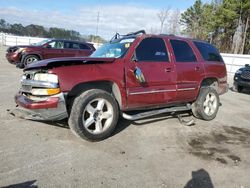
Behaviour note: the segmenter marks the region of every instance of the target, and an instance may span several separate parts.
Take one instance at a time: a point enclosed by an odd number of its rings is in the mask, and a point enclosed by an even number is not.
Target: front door
[[[55,58],[60,57],[64,57],[64,43],[63,41],[59,41],[55,40],[56,41],[51,41],[50,43],[46,44],[46,46],[43,51],[43,55],[44,59]]]
[[[135,50],[134,56],[128,61],[131,61],[125,64],[129,65],[126,68],[127,102],[127,107],[131,109],[131,108],[135,108],[147,107],[166,104],[170,102],[175,100],[176,90],[176,73],[174,64],[170,60],[168,51],[166,47],[165,41],[161,38],[144,38],[139,44]],[[145,79],[145,83],[141,83],[137,80],[134,72],[135,68],[140,69]]]

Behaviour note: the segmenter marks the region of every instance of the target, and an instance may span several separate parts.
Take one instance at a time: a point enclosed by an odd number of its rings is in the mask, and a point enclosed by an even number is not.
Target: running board
[[[156,115],[165,113],[174,112],[186,111],[191,110],[191,106],[192,105],[188,104],[186,106],[170,107],[167,108],[154,110],[141,113],[139,113],[134,115],[130,115],[123,112],[122,113],[122,117],[125,119],[133,121],[133,120],[137,120],[149,117]]]

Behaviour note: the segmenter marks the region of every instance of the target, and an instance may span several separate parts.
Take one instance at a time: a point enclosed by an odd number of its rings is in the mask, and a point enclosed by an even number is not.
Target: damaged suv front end
[[[15,101],[18,106],[22,111],[26,112],[25,119],[42,120],[61,120],[68,117],[68,115],[65,103],[65,94],[60,89],[59,83],[58,76],[49,72],[45,70],[41,71],[42,70],[28,70],[24,72],[24,73],[21,79],[21,87],[18,93],[15,97]]]

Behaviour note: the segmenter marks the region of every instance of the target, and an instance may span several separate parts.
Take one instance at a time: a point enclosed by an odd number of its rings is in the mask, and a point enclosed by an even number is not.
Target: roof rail
[[[177,35],[171,34],[159,34],[162,36],[175,36]]]
[[[126,37],[132,36],[136,36],[140,34],[146,34],[145,30],[140,30],[136,32],[132,32],[125,35],[121,35],[118,33],[117,33],[111,38],[110,42],[114,42],[112,41],[116,40]]]

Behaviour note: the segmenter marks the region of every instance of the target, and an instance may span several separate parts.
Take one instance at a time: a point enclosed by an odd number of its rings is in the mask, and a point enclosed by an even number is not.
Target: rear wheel
[[[201,119],[206,120],[211,120],[215,118],[217,114],[219,106],[219,97],[217,92],[214,88],[210,87],[203,87],[205,88],[201,88],[200,91],[199,95],[197,99],[192,105],[192,111],[194,116]]]
[[[93,141],[97,141],[102,140],[106,138],[111,135],[116,126],[119,117],[118,106],[115,100],[108,92],[98,89],[92,89],[82,93],[82,94],[75,99],[72,107],[69,119],[69,125],[71,129],[76,135],[81,137],[81,138]]]

